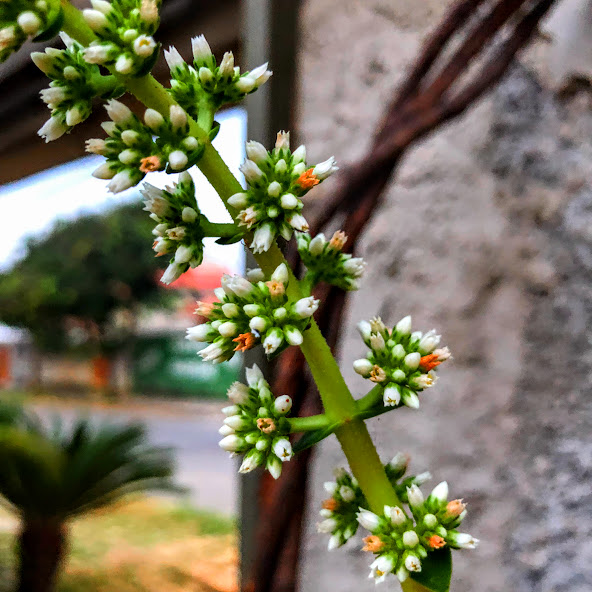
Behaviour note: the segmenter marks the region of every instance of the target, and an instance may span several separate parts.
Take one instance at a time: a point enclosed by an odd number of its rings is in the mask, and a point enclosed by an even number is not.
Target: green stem
[[[328,418],[325,414],[320,414],[312,416],[288,418],[291,428],[291,433],[296,433],[316,430],[326,428],[331,424]]]
[[[358,409],[339,369],[338,365],[316,323],[312,321],[310,329],[305,332],[301,347],[313,374],[329,421],[337,420],[345,422],[336,432],[350,466],[370,504],[373,511],[382,512],[384,505],[401,505],[384,472],[383,466],[363,421],[355,418]],[[228,204],[228,197],[244,190],[208,139],[208,122],[212,116],[208,113],[199,118],[201,125],[194,121],[190,122],[191,133],[205,144],[205,151],[198,165],[233,217],[237,211]],[[175,102],[166,89],[150,75],[138,78],[123,77],[116,75],[144,105],[167,115],[170,107]],[[62,0],[65,16],[63,30],[82,44],[87,45],[96,38],[79,11],[66,1]],[[275,243],[266,253],[256,255],[255,259],[265,273],[269,273],[286,260]],[[304,292],[298,281],[291,272],[288,294],[291,298],[301,298]],[[407,592],[415,592],[410,587]]]
[[[207,221],[203,221],[199,224],[207,237],[219,237],[230,238],[235,236],[242,231],[233,223],[215,223]]]
[[[362,398],[357,401],[357,409],[360,414],[367,412],[375,406],[377,402],[381,400],[383,395],[383,390],[381,386],[377,384]]]

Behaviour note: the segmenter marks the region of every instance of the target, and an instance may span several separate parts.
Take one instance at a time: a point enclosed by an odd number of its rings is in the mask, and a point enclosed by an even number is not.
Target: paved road
[[[77,415],[83,414],[90,415],[98,420],[106,420],[122,422],[140,421],[147,425],[150,439],[154,445],[173,446],[176,450],[177,472],[177,482],[189,488],[191,502],[201,508],[210,509],[227,514],[234,514],[236,506],[236,490],[237,484],[235,463],[217,446],[220,439],[218,432],[223,415],[219,412],[224,403],[141,403],[115,408],[77,403],[45,402],[33,404],[36,411],[43,419],[57,413],[69,424]]]

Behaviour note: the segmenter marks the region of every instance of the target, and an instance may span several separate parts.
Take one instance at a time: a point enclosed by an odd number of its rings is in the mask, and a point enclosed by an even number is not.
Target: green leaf
[[[297,453],[307,449],[331,435],[342,423],[337,422],[328,426],[328,427],[308,432],[296,442],[293,448],[294,452]]]
[[[220,129],[220,123],[216,121],[214,121],[212,127],[212,128],[208,134],[209,140],[212,141],[216,138]]]
[[[243,239],[243,235],[244,234],[240,233],[230,237],[222,237],[218,238],[215,242],[218,244],[223,245],[228,245],[233,244],[238,242]]]
[[[427,558],[422,560],[422,571],[418,573],[414,573],[410,576],[413,580],[432,592],[449,592],[452,572],[452,561],[450,548],[447,547],[430,553]]]
[[[64,14],[62,9],[60,5],[59,11],[57,11],[55,18],[48,26],[47,28],[34,38],[34,42],[46,41],[50,40],[57,36],[61,30],[63,25],[64,18]]]

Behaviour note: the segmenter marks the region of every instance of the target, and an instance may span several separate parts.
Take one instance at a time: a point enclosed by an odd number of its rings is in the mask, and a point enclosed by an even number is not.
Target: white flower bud
[[[264,312],[264,308],[257,304],[248,304],[243,306],[243,310],[247,316],[252,317],[258,316],[260,314]]]
[[[174,261],[179,264],[183,264],[189,262],[193,257],[194,252],[192,247],[183,245],[182,245],[177,248],[175,254]]]
[[[104,13],[98,10],[92,9],[84,9],[83,12],[83,16],[89,26],[93,31],[98,32],[102,31],[109,26],[109,22]]]
[[[38,135],[44,139],[46,143],[53,141],[61,137],[68,130],[68,126],[63,123],[54,117],[50,117],[50,119],[37,131]]]
[[[290,411],[292,407],[292,399],[288,395],[284,395],[276,398],[274,402],[274,408],[276,413],[284,415]]]
[[[264,175],[255,162],[249,159],[246,159],[243,164],[239,167],[245,178],[249,184],[253,184],[258,182]]]
[[[84,58],[86,62],[93,64],[104,64],[110,58],[111,50],[110,46],[100,45],[91,45],[83,50],[84,52]]]
[[[447,482],[443,481],[436,486],[432,491],[429,497],[434,501],[438,502],[440,505],[447,501],[449,490]]]
[[[222,60],[219,67],[219,75],[223,77],[232,77],[234,74],[234,57],[232,52],[226,52],[223,56]]]
[[[244,439],[238,436],[233,434],[225,437],[219,442],[219,446],[223,449],[230,452],[236,452],[245,446],[246,443]]]
[[[354,277],[360,277],[363,273],[366,265],[365,261],[361,258],[351,258],[346,261],[343,265],[344,271],[348,274]]]
[[[397,506],[385,506],[384,509],[385,518],[389,519],[393,526],[399,526],[403,524],[408,520],[405,514],[401,508]]]
[[[250,387],[255,388],[259,387],[259,382],[264,379],[262,372],[255,363],[251,368],[246,368],[245,373],[246,371],[246,379]]]
[[[192,37],[191,42],[193,55],[196,62],[203,62],[208,59],[212,56],[212,52],[210,47],[203,34],[198,36],[193,38]]]
[[[329,518],[317,524],[317,532],[324,534],[329,534],[336,530],[338,523],[334,518]]]
[[[418,409],[420,405],[419,399],[416,393],[410,390],[404,389],[402,397],[403,404],[407,406],[414,409]]]
[[[76,106],[75,106],[67,110],[66,115],[66,124],[71,127],[73,127],[78,124],[82,122],[84,119],[83,115],[80,109]]]
[[[150,108],[145,111],[144,119],[145,123],[154,131],[158,132],[161,127],[164,123],[164,119],[162,115],[157,111]]]
[[[133,70],[134,64],[133,59],[129,56],[125,54],[121,54],[117,59],[115,63],[115,70],[122,75],[126,75],[130,74]]]
[[[250,320],[249,324],[249,328],[253,331],[257,331],[258,333],[262,333],[269,327],[269,323],[264,317],[257,316]]]
[[[274,281],[280,282],[284,285],[288,283],[289,276],[288,269],[285,263],[281,263],[274,271],[271,276],[271,280]]]
[[[274,353],[282,344],[284,340],[284,335],[280,328],[275,328],[268,332],[263,342],[264,351],[268,355]]]
[[[94,9],[106,15],[110,12],[112,8],[112,4],[105,0],[91,0],[91,4]]]
[[[421,572],[421,563],[418,557],[414,555],[408,555],[405,560],[404,564],[406,569],[411,572]]]
[[[204,342],[208,341],[208,337],[212,332],[211,324],[207,323],[202,324],[191,327],[186,330],[186,339],[197,342]]]
[[[311,296],[310,297],[299,299],[293,306],[293,310],[295,314],[301,318],[309,318],[315,313],[318,308],[320,301]]]
[[[274,169],[276,173],[281,175],[282,174],[286,173],[287,169],[287,165],[286,161],[282,157],[276,164]]]
[[[375,514],[367,510],[360,508],[360,509],[356,516],[358,521],[360,525],[371,532],[372,532],[378,528],[380,524],[380,518]]]
[[[123,191],[135,185],[136,184],[129,170],[123,170],[115,175],[107,186],[108,190],[115,194]]]
[[[187,124],[188,119],[185,110],[178,105],[171,105],[169,113],[170,113],[170,120],[174,130],[184,128]]]
[[[198,76],[200,81],[203,86],[207,86],[213,79],[214,75],[210,69],[206,67],[200,67],[198,72]]]
[[[426,514],[423,519],[423,522],[426,528],[431,529],[429,530],[434,529],[438,525],[438,521],[437,517],[433,514]]]
[[[414,353],[407,354],[404,359],[404,363],[405,367],[412,371],[416,370],[419,366],[421,355],[419,352],[412,352]]]
[[[364,377],[368,377],[372,369],[373,365],[368,359],[364,358],[353,361],[353,367],[355,372]]]
[[[117,124],[124,124],[133,118],[133,114],[131,110],[126,106],[122,103],[116,100],[110,100],[105,106],[106,111],[113,122]]]
[[[403,533],[402,538],[403,544],[407,547],[412,548],[416,546],[419,542],[419,538],[416,532],[412,530]]]
[[[268,63],[265,63],[255,68],[248,73],[249,77],[253,77],[255,80],[256,87],[258,87],[265,83],[271,76],[272,72],[267,69]]]
[[[368,321],[362,320],[357,324],[357,328],[362,338],[365,342],[369,340],[372,333],[372,329],[370,324]]]
[[[90,139],[86,141],[86,151],[92,153],[100,155],[104,155],[106,151],[106,144],[104,140],[100,139]]]
[[[233,207],[239,209],[244,209],[247,205],[247,193],[237,193],[233,195],[228,199],[228,203]]]
[[[295,229],[302,232],[305,232],[309,230],[309,225],[305,218],[300,214],[294,213],[287,220],[290,225]]]
[[[180,170],[184,168],[188,163],[188,159],[187,155],[183,152],[179,150],[175,150],[169,154],[169,164],[172,170]]]
[[[240,77],[235,83],[235,87],[239,92],[247,94],[251,92],[256,86],[256,79],[247,73],[246,75]]]
[[[313,170],[313,174],[322,181],[331,175],[338,170],[334,157],[330,157],[330,158],[323,162],[316,165]]]
[[[304,162],[306,159],[306,149],[304,145],[301,145],[294,151],[292,156],[293,158],[293,162],[296,163]]]
[[[176,280],[182,273],[181,268],[175,263],[171,263],[167,268],[164,273],[161,277],[160,281],[165,284],[169,284]],[[206,350],[202,350],[201,354]]]
[[[264,457],[256,451],[252,451],[246,455],[239,469],[239,473],[244,474],[248,473],[252,471],[258,467],[261,463]]]
[[[441,337],[440,335],[436,334],[436,330],[432,329],[425,334],[421,339],[419,344],[419,348],[420,352],[424,354],[428,354],[432,352],[436,348],[440,341]]]
[[[299,329],[291,325],[287,325],[283,328],[286,340],[290,345],[297,346],[301,345],[303,341],[303,335]]]
[[[466,533],[456,533],[452,532],[448,534],[448,538],[450,545],[456,548],[465,549],[474,549],[479,545],[479,540]]]
[[[267,469],[274,479],[278,479],[281,474],[282,468],[282,463],[279,458],[274,455],[269,455],[267,460],[266,467]]]
[[[391,384],[385,388],[383,395],[383,401],[385,406],[397,406],[400,402],[401,398],[401,394],[399,388],[395,385]]]
[[[92,174],[95,178],[107,180],[108,179],[112,179],[115,175],[115,171],[113,171],[107,163],[102,163],[98,168],[94,170]]]
[[[239,313],[240,312],[239,308],[236,304],[232,303],[226,303],[222,305],[222,311],[227,318],[231,318],[236,317]]]
[[[341,546],[341,537],[339,534],[335,534],[329,538],[328,544],[327,548],[329,552]]]
[[[227,416],[235,415],[239,413],[240,409],[237,405],[232,405],[226,407],[222,409],[222,413]]]
[[[386,346],[384,338],[381,334],[371,334],[370,339],[370,347],[375,351],[379,352],[385,350]]]
[[[139,154],[137,151],[130,149],[125,149],[117,156],[120,162],[127,165],[131,165],[139,159]]]
[[[396,324],[395,329],[398,334],[402,336],[411,334],[412,322],[412,318],[408,315],[402,319]]]
[[[354,490],[353,489],[345,485],[340,487],[339,492],[340,495],[344,502],[351,502],[355,499],[356,495]]]
[[[268,157],[268,153],[266,149],[263,145],[258,142],[254,141],[246,141],[246,152],[247,158],[257,164],[261,163],[266,161]]]
[[[413,484],[411,486],[406,488],[409,500],[409,504],[412,508],[416,508],[421,506],[424,502],[424,497],[421,491],[417,485]]]
[[[276,456],[283,462],[289,461],[293,455],[292,447],[288,439],[282,438],[274,443],[273,447],[273,451]]]
[[[327,242],[325,237],[323,233],[320,233],[314,237],[310,242],[309,247],[309,252],[314,256],[319,256],[323,251]]]
[[[36,35],[39,31],[41,27],[42,23],[38,16],[34,12],[30,11],[26,11],[19,14],[17,18],[17,22],[20,27],[25,34],[31,36]]]
[[[218,330],[220,334],[224,337],[228,338],[235,337],[238,332],[238,328],[236,324],[231,321],[228,321],[221,324]]]
[[[333,495],[336,491],[338,487],[337,483],[332,481],[328,482],[323,482],[323,487],[328,494]]]
[[[290,210],[295,209],[299,204],[298,198],[292,194],[283,194],[280,200],[280,204],[283,209]],[[303,225],[307,225],[306,220]],[[300,224],[301,226],[303,224],[301,221]],[[291,225],[294,225],[291,221]],[[292,220],[295,218],[293,216]]]
[[[258,254],[268,251],[272,244],[274,237],[273,227],[269,224],[264,224],[256,230],[253,236],[253,240],[251,246],[253,253]]]
[[[275,147],[276,150],[289,149],[290,143],[289,145],[290,133],[285,131],[281,131],[277,133]]]
[[[42,72],[46,74],[50,73],[53,69],[53,64],[54,60],[51,56],[46,53],[42,52],[31,52],[31,58],[34,63]],[[2,29],[3,32],[6,29]]]
[[[230,435],[235,434],[235,430],[234,430],[230,427],[226,425],[223,425],[218,431],[219,434],[224,437]]]

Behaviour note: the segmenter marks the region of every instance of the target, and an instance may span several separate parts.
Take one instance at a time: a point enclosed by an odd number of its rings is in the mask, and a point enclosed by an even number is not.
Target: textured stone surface
[[[437,387],[423,396],[421,411],[402,410],[371,421],[370,428],[385,459],[400,449],[411,454],[414,471],[432,470],[435,483],[448,478],[453,495],[465,497],[470,510],[465,529],[483,540],[479,551],[456,553],[453,590],[489,592],[507,590],[541,592],[592,590],[590,532],[592,449],[590,442],[590,374],[592,351],[589,330],[592,307],[592,189],[589,184],[592,160],[590,99],[585,93],[560,101],[546,85],[545,48],[537,47],[524,59],[528,66],[516,66],[499,88],[468,113],[409,152],[358,250],[370,261],[364,287],[351,299],[341,361],[349,382],[361,396],[369,385],[351,371],[351,362],[366,352],[355,330],[356,321],[378,314],[390,325],[410,312],[418,329],[439,328],[456,359],[442,370]],[[444,9],[441,2],[343,2],[338,12],[330,0],[311,0],[306,4],[301,62],[302,76],[301,129],[313,160],[334,153],[340,162],[349,162],[364,153],[372,129],[394,85],[417,50],[422,36]],[[322,483],[344,459],[333,438],[320,447],[313,479],[301,588],[303,592],[324,590],[355,591],[374,588],[367,578],[369,560],[360,550],[359,540],[327,556],[324,539],[315,534],[316,511],[323,496]]]

